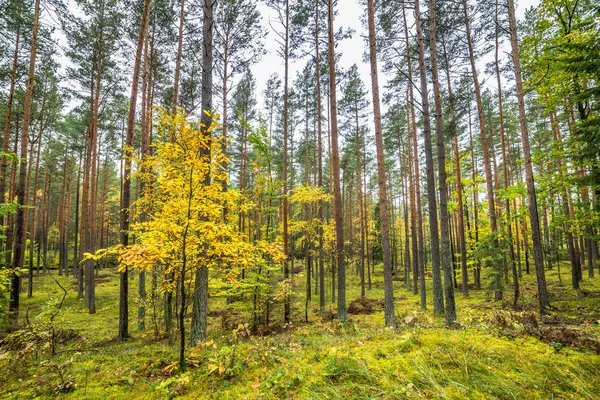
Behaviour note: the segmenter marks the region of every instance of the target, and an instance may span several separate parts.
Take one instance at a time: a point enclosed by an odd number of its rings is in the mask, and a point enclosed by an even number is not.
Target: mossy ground
[[[526,320],[517,316],[535,312],[535,276],[523,274],[521,311],[504,311],[511,301],[511,287],[506,287],[506,304],[491,302],[491,291],[474,289],[466,299],[457,291],[459,324],[451,329],[444,327],[444,318],[419,311],[418,297],[406,290],[402,282],[395,281],[396,312],[400,323],[395,330],[383,328],[383,311],[368,315],[352,315],[347,325],[323,320],[317,312],[319,296],[314,296],[309,309],[309,323],[304,322],[302,275],[297,276],[293,323],[268,336],[244,335],[244,328],[236,334],[222,328],[221,317],[210,317],[209,344],[192,352],[187,373],[179,374],[172,368],[177,360],[177,346],[154,338],[149,317],[146,332],[137,332],[135,323],[137,282],[133,280],[130,287],[131,339],[122,342],[115,339],[118,323],[118,276],[114,270],[102,270],[99,275],[97,292],[97,314],[89,315],[76,295],[76,290],[71,277],[57,277],[68,291],[65,303],[54,324],[59,329],[71,329],[81,336],[58,345],[56,355],[52,358],[45,349],[32,350],[22,358],[0,346],[0,397],[11,399],[36,398],[117,399],[205,398],[210,399],[411,399],[415,398],[480,399],[596,399],[600,397],[600,356],[585,346],[539,339],[527,333]],[[547,277],[554,309],[547,319],[549,326],[567,327],[587,338],[600,340],[600,278],[584,279],[580,291],[570,290],[568,270],[563,266],[561,284],[556,270],[548,271]],[[35,281],[33,298],[22,301],[22,319],[27,314],[32,324],[41,323],[48,316],[42,312],[45,305],[62,297],[62,290],[46,275]],[[374,275],[373,289],[366,294],[371,298],[383,298],[381,271],[379,266]],[[349,269],[348,302],[360,296],[358,279]],[[57,385],[63,381],[75,384],[74,390],[64,394]],[[224,308],[224,299],[212,299],[211,309]],[[280,325],[281,310],[275,308],[272,316]]]

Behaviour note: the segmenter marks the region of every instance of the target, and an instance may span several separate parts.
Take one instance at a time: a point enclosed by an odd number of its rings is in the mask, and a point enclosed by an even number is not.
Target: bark
[[[414,105],[414,97],[412,64],[412,60],[410,56],[410,47],[408,27],[406,20],[406,13],[403,6],[403,18],[405,34],[405,38],[407,65],[409,81],[408,89],[409,93],[408,105],[410,113],[407,113],[407,120],[410,132],[412,130],[412,158],[414,178],[415,204],[416,212],[416,227],[417,235],[412,237],[416,242],[418,249],[418,254],[414,253],[418,263],[418,271],[415,272],[419,276],[420,296],[420,305],[422,310],[426,310],[426,290],[424,274],[425,266],[425,257],[423,223],[421,200],[419,160],[415,110]]]
[[[450,112],[450,135],[453,139],[453,145],[456,189],[457,193],[457,208],[458,214],[455,226],[456,230],[455,238],[460,252],[461,264],[461,283],[463,295],[468,297],[468,279],[467,262],[466,239],[464,224],[463,186],[462,183],[461,166],[455,111],[455,101],[450,74],[450,67],[446,67],[446,77],[448,88]],[[450,59],[445,46],[445,40],[442,44],[445,61],[446,59],[447,63]],[[455,288],[457,287],[456,280],[456,275],[454,271]],[[452,253],[454,257],[455,252],[453,249]]]
[[[69,181],[67,181],[67,172],[70,161],[70,155],[66,153],[63,165],[63,177],[61,191],[61,199],[59,209],[59,218],[58,222],[59,226],[59,269],[64,272],[68,277],[68,268],[67,264],[68,256],[68,238],[66,235],[66,229],[68,194],[70,182],[70,174],[69,177]],[[34,213],[34,228],[32,231],[32,239],[35,232],[36,219]],[[37,183],[35,181],[33,191],[35,197],[37,187]],[[32,241],[30,254],[33,258],[33,239]],[[36,174],[36,181],[37,181],[37,172]]]
[[[91,148],[88,150],[91,155],[90,159],[91,165],[88,186],[89,193],[88,206],[87,219],[88,225],[86,231],[87,236],[85,242],[86,248],[86,252],[91,253],[95,252],[96,240],[95,242],[97,209],[97,182],[98,166],[97,157],[98,147],[97,143],[98,139],[98,119],[103,57],[101,42],[99,40],[97,51],[96,86],[94,92],[95,99],[92,102],[92,107],[90,141]],[[90,259],[85,261],[86,298],[88,307],[90,314],[96,313],[95,300],[95,261]]]
[[[475,241],[476,246],[479,242],[478,203],[479,198],[478,193],[477,175],[476,161],[473,143],[472,132],[472,127],[470,103],[468,111],[469,117],[469,134],[471,157],[471,168],[473,184],[473,210]],[[476,288],[481,290],[481,265],[479,260],[477,260],[477,265],[474,271],[474,279]]]
[[[430,60],[432,72],[432,80],[434,95],[436,132],[438,156],[440,223],[441,231],[441,263],[444,274],[444,292],[446,311],[445,309],[446,322],[448,325],[456,323],[456,308],[454,294],[451,240],[448,209],[447,178],[445,163],[446,157],[443,124],[442,102],[437,62],[436,23],[436,0],[429,0],[429,7],[430,39]]]
[[[12,265],[12,260],[13,252],[8,250],[14,245],[14,234],[15,228],[14,224],[15,216],[14,214],[9,214],[7,220],[7,226],[8,226],[6,235],[7,239],[7,243],[5,255],[5,265]],[[10,185],[8,191],[8,197],[11,201],[14,200],[16,193],[16,186],[17,160],[13,159],[11,163]],[[16,154],[19,150],[19,136],[20,128],[18,115],[15,121],[15,138],[13,148],[13,153]]]
[[[43,139],[43,130],[44,126],[43,121],[43,116],[45,108],[45,96],[44,96],[41,113],[40,114],[40,128],[39,130],[34,174],[35,174],[32,195],[33,200],[32,204],[33,208],[30,212],[30,217],[32,224],[32,228],[30,232],[30,241],[29,264],[28,297],[32,297],[33,287],[33,275],[34,253],[34,245],[36,240],[37,224],[39,213],[39,209],[37,206],[37,191],[39,172],[39,167],[41,150],[41,146]],[[39,276],[39,267],[38,269],[38,278]],[[63,264],[59,266],[62,268]],[[29,204],[32,201],[28,201]]]
[[[289,186],[288,177],[288,154],[289,102],[289,9],[289,0],[285,1],[285,32],[284,55],[284,93],[283,128],[284,132],[283,166],[283,207],[282,211],[283,229],[283,238],[284,252],[286,259],[283,266],[284,271],[284,279],[289,279],[290,275],[289,266],[290,258],[294,258],[290,251],[290,247],[288,229],[289,207],[288,190]],[[290,318],[290,300],[289,295],[286,295],[284,305],[284,318],[285,322],[289,322]],[[292,261],[292,271],[293,269],[293,259]]]
[[[444,313],[444,304],[440,268],[440,248],[437,209],[437,204],[432,143],[431,132],[430,109],[427,85],[427,70],[425,64],[425,53],[423,39],[423,30],[421,24],[420,1],[415,1],[415,16],[417,31],[417,39],[419,58],[420,80],[420,85],[422,102],[424,145],[426,160],[427,182],[427,190],[429,210],[432,272],[433,288],[433,296],[434,314],[440,314]]]
[[[355,121],[356,125],[355,134],[356,145],[357,165],[357,181],[359,204],[360,234],[360,247],[359,251],[360,263],[359,271],[360,273],[361,297],[365,297],[365,235],[364,206],[364,201],[362,189],[362,177],[361,154],[361,144],[359,126],[358,110],[355,110]]]
[[[23,125],[22,129],[19,170],[19,175],[17,193],[17,209],[15,221],[16,231],[15,229],[14,253],[11,276],[11,283],[9,305],[9,312],[12,323],[17,326],[20,297],[21,276],[18,271],[23,267],[25,246],[25,211],[27,160],[28,142],[34,81],[38,31],[40,7],[40,0],[35,1],[32,32],[31,47],[28,73],[27,86],[25,95]]]
[[[142,53],[146,33],[148,24],[151,0],[144,0],[144,4],[141,18],[140,27],[136,48],[136,54],[133,75],[127,124],[126,139],[125,144],[126,148],[125,153],[120,211],[120,244],[125,247],[129,245],[129,229],[130,225],[129,210],[131,199],[131,161],[135,123],[135,117]],[[120,275],[119,318],[119,324],[118,335],[119,339],[125,339],[129,337],[128,282],[128,272],[126,267],[122,267],[122,271]]]
[[[377,161],[378,190],[379,194],[382,238],[383,262],[384,286],[384,307],[385,327],[392,327],[394,324],[394,303],[392,279],[392,271],[390,251],[389,224],[387,207],[388,205],[387,199],[385,167],[380,104],[375,36],[374,1],[368,0],[369,49],[371,72],[374,117]]]
[[[149,41],[147,32],[144,54],[144,74],[142,78],[142,127],[141,154],[142,160],[148,157],[151,143],[151,139],[150,128],[152,124],[151,117],[151,105],[152,82],[153,58],[154,44]],[[146,288],[146,272],[142,270],[139,272],[138,289],[138,295],[139,299],[137,316],[138,330],[145,330],[146,304],[147,297]],[[138,180],[140,185],[139,192],[142,198],[146,190],[144,178]],[[147,214],[143,211],[139,218],[142,223],[147,221]],[[154,38],[154,29],[153,31],[153,40]],[[149,172],[144,170],[143,172]]]
[[[468,278],[467,261],[466,238],[464,224],[463,186],[462,181],[461,170],[460,153],[458,143],[458,135],[454,131],[453,140],[453,147],[455,155],[455,167],[458,210],[457,224],[458,236],[458,240],[460,249],[461,261],[461,275],[462,291],[464,296],[468,296]],[[454,119],[454,114],[451,118]]]
[[[74,245],[73,254],[73,276],[77,278],[79,271],[79,261],[78,242],[79,236],[80,196],[81,171],[82,161],[82,156],[80,152],[79,158],[77,179],[76,192],[75,219]],[[78,299],[82,298],[82,292],[78,291]]]
[[[181,65],[183,46],[183,30],[185,18],[185,0],[181,0],[181,5],[179,26],[178,45],[176,64],[174,77],[173,94],[171,111],[174,115],[177,110],[178,101],[179,85],[181,69]],[[173,295],[172,291],[168,291],[165,295],[165,304],[164,321],[167,338],[170,344],[172,338],[173,309],[172,302]],[[174,273],[168,273],[165,279],[170,283],[174,280]],[[169,140],[173,139],[171,136]]]
[[[471,29],[466,0],[463,0],[463,9],[470,63],[473,82],[478,113],[482,146],[484,169],[486,180],[488,203],[488,209],[490,221],[490,226],[493,237],[491,242],[492,250],[492,254],[496,254],[498,249],[497,230],[497,218],[494,193],[494,183],[491,165],[491,158],[488,144],[488,140],[479,80],[475,60],[471,35]],[[496,260],[492,260],[494,271],[494,293],[496,302],[502,300],[503,296],[500,265]]]
[[[504,187],[505,191],[509,187],[508,160],[506,148],[506,136],[504,124],[503,107],[503,98],[502,87],[499,64],[499,38],[498,15],[498,1],[496,1],[495,8],[496,17],[495,40],[495,68],[498,91],[498,102],[499,122],[502,156],[503,169]],[[513,305],[516,306],[520,294],[519,281],[519,277],[515,257],[515,252],[512,235],[512,221],[511,214],[510,199],[506,199],[505,203],[507,226],[506,224],[507,235],[511,265],[511,270],[513,277],[513,288],[514,298]]]
[[[520,63],[514,0],[508,0],[508,10],[509,18],[512,55],[515,73],[519,111],[519,122],[521,134],[525,170],[529,212],[534,252],[534,260],[536,272],[538,291],[538,298],[540,306],[540,312],[545,313],[550,304],[546,283],[545,272],[543,266],[543,252],[542,247],[536,194],[531,157],[525,109],[524,95]]]
[[[579,283],[581,279],[579,272],[580,265],[578,265],[578,260],[576,252],[574,237],[571,228],[570,218],[572,213],[569,200],[569,195],[566,188],[564,186],[561,191],[561,195],[564,211],[564,228],[571,267],[572,285],[573,289],[579,289]],[[553,112],[551,112],[550,115],[551,126],[553,134],[553,139],[562,149],[562,138],[559,132],[558,122],[557,122]],[[559,174],[566,174],[566,162],[560,156],[557,161],[557,166]]]
[[[17,34],[16,38],[11,71],[10,86],[7,100],[5,122],[3,134],[3,140],[2,149],[4,153],[8,153],[9,151],[10,129],[14,95],[18,62],[18,57],[20,41],[20,26],[17,30]],[[4,203],[6,201],[5,197],[6,185],[6,177],[8,165],[8,158],[3,156],[0,169],[0,203]]]
[[[328,0],[328,48],[329,70],[330,121],[331,129],[331,149],[334,203],[334,213],[336,240],[337,280],[338,284],[337,293],[337,319],[342,322],[347,322],[346,295],[346,271],[344,249],[344,238],[342,210],[342,199],[340,181],[340,167],[338,133],[336,87],[334,28],[333,26],[334,18],[333,0]]]
[[[185,0],[181,0],[180,16],[179,23],[177,54],[174,78],[172,105],[171,110],[174,115],[177,110],[179,87],[180,75],[182,55],[183,49],[183,30],[185,18]]]
[[[214,0],[203,0],[203,38],[202,81],[202,110],[201,125],[208,131],[202,132],[207,138],[211,135],[208,130],[212,123],[212,118],[210,114],[213,108],[212,103],[213,86],[212,82],[213,62],[213,10]],[[192,316],[192,322],[190,332],[190,342],[191,346],[195,346],[198,342],[202,342],[206,340],[207,319],[208,309],[208,269],[206,265],[202,265],[196,270]],[[205,163],[210,163],[210,159],[211,155],[210,148],[202,149],[200,155]],[[210,185],[210,175],[206,174],[202,183],[206,186]]]
[[[322,140],[322,122],[321,113],[322,109],[321,98],[320,65],[319,43],[319,0],[315,4],[315,67],[316,85],[317,111],[318,157],[318,187],[322,188],[323,184],[322,157],[323,159]],[[318,207],[319,228],[318,226],[319,244],[319,304],[321,313],[325,313],[325,278],[324,255],[323,247],[324,243],[323,236],[324,212],[323,202],[319,200]]]
[[[372,286],[371,276],[369,238],[369,225],[367,203],[367,194],[366,189],[364,194],[363,209],[363,214],[365,230],[365,243],[367,263],[366,264],[367,274],[368,290],[371,290]],[[366,188],[367,183],[366,174],[366,159],[363,163],[362,179]],[[365,147],[365,142],[363,136],[362,146]]]
[[[414,167],[413,156],[413,148],[416,144],[412,144],[412,137],[409,107],[407,103],[407,145],[408,167],[410,206],[410,212],[411,216],[410,225],[412,252],[412,262],[413,282],[412,286],[413,294],[418,294],[419,267],[418,241],[417,228],[417,211],[415,187],[413,168]],[[407,278],[407,289],[410,289],[410,282]]]

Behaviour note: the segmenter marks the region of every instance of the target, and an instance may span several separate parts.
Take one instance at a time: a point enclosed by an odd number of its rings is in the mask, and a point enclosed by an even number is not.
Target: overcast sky
[[[368,63],[362,60],[367,47],[364,38],[368,35],[361,22],[361,17],[365,11],[364,7],[360,5],[360,0],[339,0],[336,8],[337,14],[334,24],[336,30],[340,28],[352,28],[355,32],[352,38],[336,43],[336,53],[342,56],[338,65],[338,70],[346,70],[356,63],[362,76],[366,88],[370,90],[370,68]],[[283,79],[284,66],[282,58],[277,53],[279,45],[277,41],[277,34],[273,32],[272,27],[279,28],[279,24],[275,13],[261,1],[259,7],[263,17],[263,23],[268,32],[265,43],[266,54],[251,69],[256,81],[256,95],[259,110],[262,110],[264,103],[262,93],[271,74],[276,73]],[[289,83],[291,87],[297,72],[303,68],[308,60],[304,59],[290,62]],[[526,9],[538,4],[540,0],[519,0],[517,6],[517,18],[522,19]],[[63,50],[67,45],[66,38],[58,28],[53,35]],[[64,56],[63,51],[58,51],[58,60],[64,74],[66,65],[70,64],[68,58]],[[50,14],[45,14],[42,19],[43,23],[52,26],[58,26],[57,19]],[[386,76],[380,71],[379,76],[380,87],[384,88],[386,81]],[[70,7],[76,14],[81,13],[77,8],[74,0],[69,0]],[[483,61],[480,70],[480,81],[485,81]],[[214,103],[217,107],[221,106],[219,99],[215,98]],[[63,81],[62,86],[69,86],[71,82]],[[69,107],[75,106],[77,101],[73,100]],[[412,19],[410,11],[407,16]],[[506,53],[511,49],[505,48]],[[385,112],[385,104],[382,105]]]
[[[362,60],[366,47],[363,37],[367,37],[367,31],[362,27],[361,18],[366,9],[360,5],[360,0],[340,0],[336,9],[338,13],[334,25],[336,30],[341,27],[354,29],[356,31],[352,38],[344,40],[336,44],[336,53],[341,55],[341,59],[337,69],[346,70],[356,62],[366,87],[370,89],[370,65]],[[277,72],[283,79],[283,59],[277,54],[278,44],[276,40],[277,35],[269,27],[269,19],[274,27],[278,28],[278,22],[274,13],[265,6],[261,4],[260,8],[263,16],[265,26],[269,29],[265,44],[267,54],[256,64],[251,69],[257,83],[257,97],[259,108],[262,108],[263,103],[262,92],[270,75]],[[526,9],[538,4],[540,0],[519,0],[517,4],[517,18],[522,19]],[[291,62],[289,77],[291,85],[296,75],[306,64],[306,60]],[[385,75],[380,71],[379,75],[380,87],[384,87],[386,80]],[[481,72],[485,68],[480,68]],[[483,76],[479,79],[483,80]]]

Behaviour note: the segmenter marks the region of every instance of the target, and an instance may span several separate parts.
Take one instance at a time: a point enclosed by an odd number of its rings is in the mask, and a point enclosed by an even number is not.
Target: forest
[[[49,398],[100,399],[598,399],[600,393],[600,3],[591,0],[101,0],[0,0],[0,298],[0,399]]]

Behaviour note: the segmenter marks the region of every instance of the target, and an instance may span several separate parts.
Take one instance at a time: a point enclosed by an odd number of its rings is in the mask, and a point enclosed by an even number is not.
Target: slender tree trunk
[[[89,210],[87,211],[88,225],[86,231],[87,236],[85,242],[86,248],[86,252],[93,253],[96,245],[95,240],[96,231],[97,203],[97,178],[98,168],[97,157],[98,147],[97,143],[98,131],[98,119],[103,59],[103,50],[99,41],[97,50],[96,86],[94,92],[95,99],[92,101],[91,130],[90,134],[91,152],[90,162],[91,164],[88,186],[89,193],[88,206]],[[95,261],[90,259],[85,261],[86,299],[90,315],[96,313],[95,300]]]
[[[504,187],[505,191],[509,187],[508,160],[506,148],[506,136],[504,124],[503,107],[503,100],[502,85],[499,64],[499,39],[498,12],[499,4],[496,0],[495,9],[496,16],[495,39],[495,68],[498,91],[498,102],[499,122],[502,156],[503,169]],[[514,306],[516,306],[520,293],[518,277],[519,278],[516,262],[515,252],[512,235],[512,221],[511,214],[510,199],[505,199],[507,236],[511,265],[511,269],[513,277]]]
[[[473,186],[473,210],[475,242],[476,246],[479,242],[479,234],[478,211],[478,201],[479,203],[477,177],[478,175],[476,166],[477,162],[475,156],[472,133],[471,108],[470,101],[469,104],[468,112],[469,126],[469,140],[471,156],[471,167]],[[481,278],[480,274],[481,270],[481,264],[479,260],[477,260],[477,264],[474,270],[474,280],[476,289],[481,289]]]
[[[359,265],[361,292],[361,297],[366,296],[365,289],[365,235],[364,206],[364,201],[362,189],[362,177],[361,154],[361,144],[359,127],[358,110],[355,111],[355,121],[356,125],[355,130],[356,150],[357,160],[357,183],[359,203],[360,234],[360,243],[359,258],[360,256]]]
[[[563,187],[561,194],[564,211],[564,229],[567,241],[567,247],[571,264],[572,287],[575,289],[579,289],[580,278],[578,261],[576,252],[574,236],[570,228],[571,209],[570,208],[569,195],[566,188]],[[554,141],[558,143],[561,149],[563,145],[561,136],[559,132],[558,122],[557,122],[553,112],[550,113],[550,118]],[[558,173],[562,175],[566,174],[566,162],[559,156],[557,163]]]
[[[131,201],[131,162],[135,123],[135,117],[142,53],[146,33],[148,24],[151,0],[144,0],[144,4],[141,18],[140,27],[136,49],[136,55],[134,67],[130,99],[130,104],[128,116],[126,137],[125,164],[124,166],[120,212],[120,244],[125,247],[129,245],[129,230],[130,224],[129,213],[129,209]],[[123,339],[129,338],[128,283],[128,272],[126,267],[121,267],[120,282],[119,313],[119,321],[118,338]]]
[[[536,195],[528,133],[525,109],[524,95],[519,54],[516,17],[515,12],[514,0],[508,0],[508,8],[510,31],[512,55],[515,73],[519,111],[519,118],[524,159],[530,221],[532,233],[533,246],[538,290],[538,298],[540,305],[540,312],[544,314],[550,305],[546,283],[545,272],[543,266],[543,256]]]
[[[146,41],[144,53],[144,72],[142,78],[142,121],[141,156],[143,160],[149,156],[149,151],[151,143],[150,127],[152,123],[151,118],[151,110],[152,106],[151,102],[153,59],[153,51],[154,29],[152,43],[149,39],[149,31],[146,35]],[[145,330],[146,304],[147,297],[146,288],[146,272],[142,270],[139,272],[138,287],[138,293],[137,328],[141,331]],[[139,191],[140,197],[143,197],[146,191],[146,185],[143,178],[138,180],[140,186]],[[143,211],[140,216],[140,222],[147,222],[147,214]]]
[[[317,112],[316,116],[317,120],[318,158],[318,187],[322,189],[323,185],[322,157],[323,159],[322,142],[322,115],[320,65],[320,58],[319,49],[320,45],[319,32],[319,2],[315,2],[315,70],[316,82]],[[319,225],[318,229],[319,241],[319,304],[321,313],[325,312],[325,277],[324,256],[323,247],[324,243],[323,236],[324,212],[323,202],[319,200],[318,207],[318,211]]]
[[[434,96],[437,145],[438,155],[439,195],[441,238],[441,259],[442,269],[444,273],[444,293],[446,310],[446,323],[450,325],[456,322],[456,308],[454,294],[451,240],[448,209],[447,178],[445,162],[446,158],[445,144],[443,126],[443,121],[442,102],[437,62],[436,23],[436,0],[429,0],[429,7],[430,39],[430,60],[432,72],[432,80]]]
[[[286,260],[283,265],[284,279],[289,279],[290,273],[289,263],[292,261],[292,270],[294,261],[289,259],[294,257],[290,252],[290,247],[288,229],[289,207],[288,191],[289,187],[288,176],[288,151],[289,99],[289,7],[289,0],[285,0],[285,30],[284,57],[285,70],[284,73],[283,126],[284,133],[283,142],[283,202],[282,217],[283,225],[283,243]],[[290,318],[290,296],[286,293],[284,305],[284,318],[285,322],[289,322]]]
[[[181,64],[183,48],[183,32],[185,17],[185,0],[181,0],[181,4],[179,22],[178,38],[177,53],[175,71],[174,76],[173,93],[171,109],[172,113],[175,114],[177,110],[178,99],[179,93],[179,87]]]
[[[39,173],[39,167],[41,150],[41,146],[43,141],[44,115],[46,97],[44,96],[41,113],[40,114],[40,124],[36,154],[35,168],[34,173],[35,174],[32,195],[33,202],[32,203],[33,208],[30,212],[30,218],[32,222],[32,227],[30,235],[29,269],[28,297],[32,297],[33,287],[33,275],[34,253],[34,245],[36,240],[37,224],[39,214],[39,210],[37,206],[37,192]]]
[[[14,223],[15,219],[15,215],[9,213],[7,220],[7,234],[6,232],[7,241],[5,259],[5,265],[12,265],[13,252],[11,251],[14,244],[14,240],[15,228]],[[10,182],[8,190],[8,197],[12,202],[16,195],[16,182],[17,164],[17,160],[13,159],[11,163],[10,174]],[[19,150],[19,137],[20,128],[18,114],[15,123],[15,138],[13,146],[13,153],[16,154]]]
[[[19,271],[23,266],[24,261],[25,239],[25,209],[27,160],[28,140],[31,115],[31,106],[32,102],[34,81],[38,31],[40,7],[40,0],[35,0],[31,45],[27,85],[25,96],[23,124],[22,128],[18,186],[17,191],[17,209],[15,222],[16,228],[15,232],[14,251],[11,278],[11,286],[9,304],[9,309],[10,317],[14,325],[18,324],[19,299],[20,295],[21,277]]]
[[[362,174],[363,180],[365,187],[365,191],[363,194],[363,214],[365,230],[365,249],[366,247],[365,255],[367,259],[366,266],[367,272],[367,276],[368,290],[372,289],[371,271],[370,254],[371,252],[369,246],[369,224],[367,202],[367,192],[366,165],[367,161],[363,159],[362,168],[363,166]],[[364,135],[363,137],[362,143],[363,149],[365,146]]]
[[[3,140],[2,149],[4,153],[8,153],[9,151],[10,130],[12,114],[14,96],[18,63],[18,57],[20,41],[20,25],[17,29],[17,33],[11,71],[10,84],[7,101],[5,121],[3,135]],[[5,197],[6,187],[6,179],[8,164],[8,158],[3,155],[0,170],[0,203],[4,203],[6,201]],[[7,243],[7,249],[11,244]]]
[[[179,25],[178,46],[176,63],[174,79],[172,105],[171,110],[174,115],[177,110],[179,90],[179,85],[181,68],[181,64],[183,48],[183,30],[185,18],[185,0],[181,0],[181,5]],[[164,316],[165,328],[168,342],[171,343],[172,339],[173,309],[172,301],[173,295],[172,291],[168,291],[165,295],[165,305]],[[174,279],[174,273],[169,273],[166,277],[167,282],[172,283]],[[169,140],[173,139],[171,136]]]
[[[453,147],[455,155],[456,184],[457,196],[458,219],[457,224],[458,236],[461,258],[461,263],[462,291],[464,296],[468,296],[468,278],[467,261],[466,238],[464,224],[464,222],[463,188],[461,174],[461,168],[460,153],[458,143],[458,136],[456,132],[454,132],[453,139]],[[455,119],[453,115],[451,119]]]
[[[374,116],[377,163],[378,182],[382,238],[383,260],[384,284],[384,307],[385,327],[392,327],[394,324],[394,304],[390,247],[387,193],[382,130],[379,90],[375,37],[374,0],[368,0],[369,49],[371,70],[371,74]]]
[[[433,288],[433,296],[434,314],[440,314],[444,313],[444,305],[440,267],[440,239],[438,227],[437,204],[433,154],[431,132],[430,109],[427,85],[427,70],[425,64],[425,53],[423,39],[423,30],[421,24],[420,1],[415,1],[415,18],[417,30],[417,39],[419,58],[420,79],[423,119],[424,146],[426,158],[427,182],[427,190],[429,210],[432,272]]]
[[[73,275],[76,279],[78,277],[79,265],[79,249],[78,245],[79,233],[80,199],[81,168],[82,164],[82,155],[80,151],[79,157],[76,190],[75,220],[74,244],[73,255]],[[78,299],[82,298],[82,292],[78,292]]]
[[[410,206],[411,219],[410,220],[410,225],[412,252],[412,264],[413,280],[412,289],[414,295],[418,293],[419,268],[418,237],[416,232],[417,228],[417,221],[416,200],[414,176],[413,170],[414,166],[413,159],[413,146],[417,144],[412,144],[412,136],[410,118],[409,106],[407,101],[407,159],[408,167]],[[407,288],[410,289],[410,281],[407,279]],[[407,270],[407,277],[410,267]],[[412,84],[410,81],[408,85]],[[399,150],[399,154],[401,154],[400,149]]]
[[[334,213],[336,240],[337,278],[338,285],[337,308],[337,317],[339,321],[346,322],[347,318],[346,299],[346,271],[344,249],[344,236],[342,211],[342,199],[340,183],[340,167],[338,135],[336,84],[334,29],[333,25],[334,19],[334,7],[333,0],[328,0],[328,48],[329,70],[330,121],[331,129],[331,149],[334,201]]]
[[[472,75],[477,106],[482,146],[483,158],[486,181],[490,226],[493,237],[491,242],[492,246],[492,252],[495,253],[498,248],[497,231],[497,219],[494,192],[494,182],[490,162],[491,158],[488,146],[488,141],[479,80],[475,60],[471,36],[471,30],[466,0],[463,0],[463,7],[467,41]],[[496,301],[502,300],[503,294],[500,265],[496,260],[492,260],[494,271],[494,292]]]
[[[416,211],[416,227],[417,235],[413,237],[418,247],[418,255],[414,253],[418,263],[418,271],[414,271],[419,275],[420,295],[420,305],[422,310],[426,310],[426,290],[424,273],[425,269],[425,256],[422,209],[421,204],[420,176],[419,165],[418,145],[414,101],[414,87],[412,67],[412,60],[410,56],[410,47],[408,26],[406,20],[406,11],[403,6],[403,20],[404,24],[407,66],[409,79],[408,90],[409,97],[408,100],[408,105],[410,113],[407,113],[407,125],[410,126],[409,131],[412,131],[412,158],[414,177],[415,205]]]
[[[213,86],[212,82],[213,58],[213,0],[203,0],[203,38],[202,81],[202,110],[201,125],[207,130],[203,133],[208,139],[211,134],[208,130],[212,123],[212,98]],[[191,346],[195,346],[198,342],[202,342],[206,340],[208,305],[208,266],[202,265],[196,270],[192,317],[192,322],[190,332],[190,342]],[[201,150],[201,156],[204,163],[210,163],[211,153],[209,148]],[[210,175],[207,173],[202,184],[206,186],[210,185]]]
[[[69,160],[70,155],[66,153],[63,165],[63,174],[61,188],[61,198],[59,208],[59,216],[58,220],[59,228],[59,271],[64,271],[66,276],[68,276],[68,268],[67,263],[68,255],[67,251],[69,247],[64,245],[67,240],[65,233],[66,229],[66,217],[68,196],[67,173],[70,158]],[[36,218],[34,213],[34,228],[32,231],[32,241],[30,255],[32,261],[33,259],[33,240],[35,233]],[[34,183],[34,188],[33,192],[35,197],[37,183]],[[36,174],[36,182],[37,180],[37,172]]]

